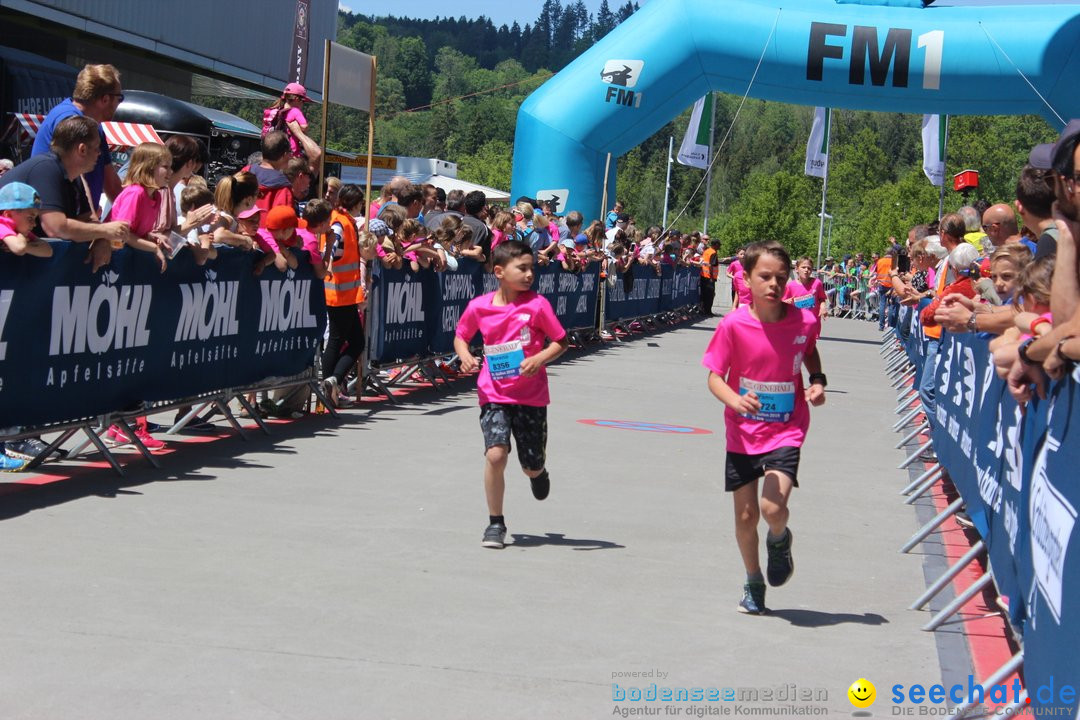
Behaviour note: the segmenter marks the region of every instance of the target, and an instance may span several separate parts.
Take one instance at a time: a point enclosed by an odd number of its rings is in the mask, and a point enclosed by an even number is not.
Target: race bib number
[[[484,352],[491,378],[497,380],[503,380],[515,378],[520,376],[520,366],[525,358],[522,342],[519,340],[499,345],[484,346]]]
[[[813,294],[808,294],[794,298],[794,305],[799,308],[804,309],[813,309],[815,306],[815,300]]]
[[[791,382],[760,382],[742,378],[740,382],[739,392],[742,396],[753,390],[761,404],[760,410],[755,415],[745,415],[750,419],[763,422],[788,422],[793,414],[795,399],[795,384]]]

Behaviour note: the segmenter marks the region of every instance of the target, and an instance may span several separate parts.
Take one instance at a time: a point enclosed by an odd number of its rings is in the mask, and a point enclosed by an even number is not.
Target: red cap
[[[272,208],[267,212],[265,220],[265,227],[270,230],[291,229],[298,227],[298,219],[296,214],[292,207],[283,205],[279,205]]]

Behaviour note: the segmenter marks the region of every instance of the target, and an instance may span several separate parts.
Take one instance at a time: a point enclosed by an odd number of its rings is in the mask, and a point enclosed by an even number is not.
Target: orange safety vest
[[[891,276],[892,266],[892,260],[889,256],[878,259],[876,267],[877,282],[879,286],[891,288],[892,286]]]
[[[324,281],[324,288],[327,306],[341,307],[359,304],[365,299],[361,278],[361,266],[362,260],[360,256],[357,228],[352,217],[336,209],[331,213],[331,225],[337,223],[343,227],[343,256],[332,260]],[[327,236],[324,235],[320,245],[323,252]]]
[[[702,278],[715,280],[718,279],[718,265],[712,265],[712,260],[717,254],[715,250],[711,247],[706,249],[702,256],[700,261]]]
[[[945,288],[949,269],[947,261],[936,279],[936,295],[940,296]],[[924,325],[923,332],[925,337],[940,340],[942,333],[942,326],[939,324],[928,327]]]

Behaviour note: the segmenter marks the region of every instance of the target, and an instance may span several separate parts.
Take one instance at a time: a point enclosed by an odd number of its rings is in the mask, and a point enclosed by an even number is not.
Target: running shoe
[[[539,500],[543,500],[549,495],[550,487],[550,479],[546,468],[540,475],[534,478],[530,478],[531,488],[535,499]]]
[[[780,586],[787,582],[794,573],[794,565],[791,553],[791,547],[793,538],[789,527],[783,538],[776,542],[766,541],[768,559],[766,575],[769,585],[775,587]]]
[[[166,443],[156,438],[148,431],[144,429],[137,429],[134,434],[150,452],[154,452],[162,450],[166,448]]]
[[[745,614],[761,615],[768,611],[765,606],[765,601],[766,585],[762,582],[748,582],[744,584],[744,595],[737,608],[738,611]]]
[[[504,548],[507,529],[505,525],[497,523],[491,523],[486,529],[483,537],[482,546],[487,548],[498,549]]]
[[[338,381],[335,376],[329,376],[323,380],[321,384],[323,392],[330,404],[335,407],[337,406],[338,395],[340,391]]]
[[[32,461],[43,453],[48,449],[48,445],[38,438],[26,438],[21,440],[10,441],[4,444],[4,450],[7,455],[25,461]]]
[[[22,459],[11,456],[5,453],[0,453],[0,472],[16,472],[23,469],[27,465],[27,461]]]

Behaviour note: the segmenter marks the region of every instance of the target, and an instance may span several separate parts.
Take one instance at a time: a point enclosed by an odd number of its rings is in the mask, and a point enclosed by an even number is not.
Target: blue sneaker
[[[744,594],[743,598],[739,604],[737,610],[743,614],[761,615],[767,612],[765,605],[765,598],[766,586],[764,582],[747,582],[744,586]]]
[[[10,456],[5,453],[0,453],[0,472],[16,472],[23,469],[28,462],[28,461]]]

